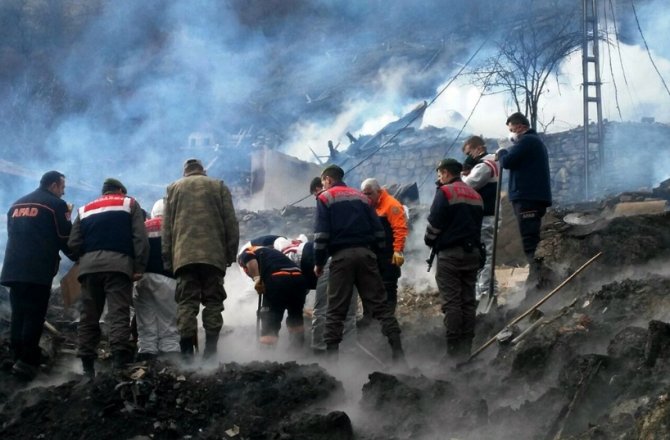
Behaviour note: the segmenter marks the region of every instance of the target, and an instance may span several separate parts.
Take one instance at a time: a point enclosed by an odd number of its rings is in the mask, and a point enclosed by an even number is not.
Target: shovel
[[[500,215],[501,187],[502,187],[503,171],[502,167],[499,165],[499,170],[496,193],[494,217],[494,224],[492,242],[492,252],[490,266],[490,277],[488,289],[488,294],[486,295],[486,300],[482,299],[479,304],[478,310],[478,314],[488,314],[492,307],[497,304],[497,297],[494,292],[495,284],[495,267],[497,246],[498,226]]]

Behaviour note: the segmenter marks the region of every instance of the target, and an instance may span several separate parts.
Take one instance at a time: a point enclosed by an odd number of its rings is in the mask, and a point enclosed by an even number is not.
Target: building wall
[[[251,153],[251,198],[248,209],[278,209],[304,198],[294,206],[314,206],[314,199],[309,193],[309,184],[313,177],[320,175],[322,167],[312,163],[302,161],[296,158],[273,150],[263,149]]]

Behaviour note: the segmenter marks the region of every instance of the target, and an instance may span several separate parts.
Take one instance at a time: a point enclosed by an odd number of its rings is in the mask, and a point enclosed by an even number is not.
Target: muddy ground
[[[468,364],[445,363],[442,317],[432,275],[425,273],[424,250],[416,242],[408,253],[415,256],[416,268],[409,262],[403,277],[399,312],[409,368],[390,367],[390,351],[375,327],[359,333],[358,343],[345,346],[337,364],[312,355],[309,350],[289,354],[282,343],[275,352],[261,351],[254,342],[254,296],[241,292],[251,287],[233,270],[227,275],[226,328],[219,345],[219,363],[187,366],[165,362],[131,368],[118,375],[108,370],[106,359],[99,362],[101,372],[92,382],[83,378],[71,351],[71,318],[57,307],[53,320],[66,337],[59,342],[45,336],[45,353],[53,356],[32,385],[19,384],[7,373],[9,350],[6,340],[0,340],[0,423],[2,439],[158,438],[263,439],[659,439],[670,437],[670,214],[603,217],[589,223],[575,225],[562,221],[567,213],[557,211],[546,218],[539,254],[545,258],[544,288],[528,290],[521,284],[505,292],[506,306],[479,317],[475,347],[479,347],[599,251],[604,254],[540,308],[544,312],[526,334],[532,320],[526,318],[511,330],[515,343],[494,343]]]

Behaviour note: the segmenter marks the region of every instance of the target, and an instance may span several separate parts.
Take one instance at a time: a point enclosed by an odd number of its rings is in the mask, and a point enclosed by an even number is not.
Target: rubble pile
[[[443,359],[445,344],[440,301],[435,287],[419,288],[419,272],[428,278],[423,260],[427,256],[418,239],[407,252],[409,263],[421,266],[415,272],[404,266],[398,308],[409,369],[391,368],[387,343],[373,324],[369,330],[358,330],[361,349],[340,357],[339,364],[325,363],[323,359],[306,354],[296,363],[253,362],[246,364],[229,363],[212,370],[183,368],[164,362],[131,368],[120,375],[104,371],[91,382],[72,372],[50,383],[37,381],[31,388],[15,382],[4,367],[0,372],[0,424],[3,438],[122,438],[348,439],[378,440],[385,439],[539,439],[544,440],[657,439],[670,437],[670,271],[670,215],[665,204],[660,212],[648,213],[649,203],[659,201],[647,193],[628,193],[595,205],[557,209],[546,215],[538,255],[543,257],[542,288],[517,288],[502,292],[504,306],[478,318],[474,350],[504,330],[510,337],[500,338],[467,364]],[[289,208],[265,213],[246,211],[238,213],[243,239],[266,233],[293,235],[312,231],[313,208]],[[526,319],[507,329],[506,325],[600,251],[603,255]],[[59,347],[68,347],[67,318],[56,303],[54,321],[66,337]],[[11,365],[8,343],[0,337],[0,356],[3,366]],[[370,363],[352,366],[351,358],[366,359]],[[646,203],[620,209],[621,204]],[[51,374],[59,372],[56,362]]]
[[[179,370],[169,364],[158,364],[143,368],[137,367],[123,378],[105,372],[89,382],[70,381],[58,386],[22,391],[6,402],[0,416],[4,439],[49,438],[69,439],[84,438],[182,438],[190,435],[205,439],[238,438],[257,439],[261,438],[326,439],[344,439],[352,437],[351,424],[346,414],[339,412],[320,414],[313,410],[305,413],[305,409],[342,392],[341,385],[316,364],[306,365],[253,362],[247,365],[227,364],[207,373]]]

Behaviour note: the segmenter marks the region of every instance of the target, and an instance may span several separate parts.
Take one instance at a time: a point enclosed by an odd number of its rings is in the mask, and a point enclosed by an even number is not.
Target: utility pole
[[[583,0],[583,31],[582,52],[584,124],[584,179],[585,199],[589,200],[592,194],[591,190],[594,180],[599,177],[604,160],[603,141],[602,112],[601,85],[599,55],[599,44],[597,0]],[[593,122],[590,116],[595,109],[595,118]]]

